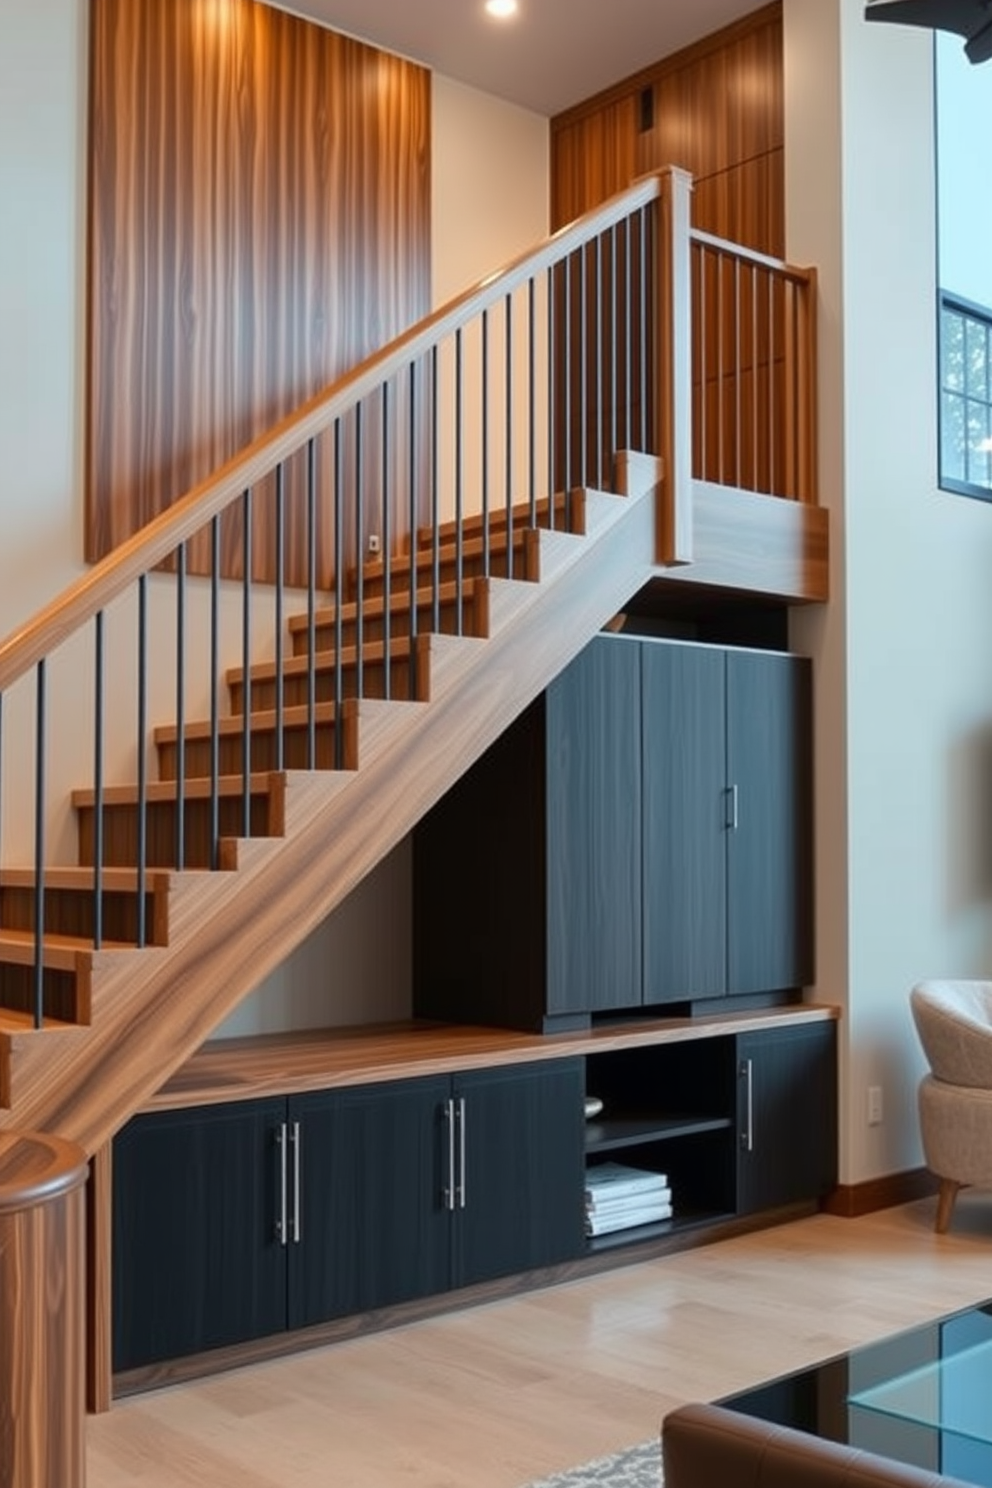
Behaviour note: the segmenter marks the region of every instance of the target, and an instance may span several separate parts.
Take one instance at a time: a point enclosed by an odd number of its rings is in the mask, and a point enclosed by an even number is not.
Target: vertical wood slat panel
[[[557,228],[629,184],[635,177],[671,164],[690,170],[694,178],[693,226],[777,257],[784,257],[784,122],[781,7],[769,6],[720,34],[656,64],[621,85],[552,121],[552,187],[553,227]],[[653,125],[638,132],[640,96],[646,89],[653,95]]]
[[[91,124],[87,557],[101,557],[258,434],[429,310],[429,76],[423,69],[251,0],[93,0],[91,22]],[[287,483],[287,578],[297,584],[305,578],[303,472],[291,469]],[[275,567],[272,502],[260,499],[254,544],[256,578],[272,578]],[[223,534],[225,573],[240,573],[241,540],[233,522]],[[333,567],[331,523],[320,529],[319,583],[328,583]],[[395,538],[405,531],[407,497],[399,488],[390,526]],[[205,571],[204,555],[193,550],[189,567]],[[321,451],[320,467],[330,476],[330,452]]]

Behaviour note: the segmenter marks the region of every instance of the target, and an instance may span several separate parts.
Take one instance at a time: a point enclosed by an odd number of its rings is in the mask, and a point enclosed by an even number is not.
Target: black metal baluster
[[[343,549],[343,438],[340,418],[334,422],[334,517],[335,613],[335,659],[333,684],[335,723],[335,769],[342,769],[344,764],[343,713],[343,664],[342,660],[344,587],[345,583],[345,559]]]
[[[487,579],[490,574],[489,468],[489,310],[483,309],[481,319],[481,487],[483,533],[482,540],[483,574]],[[509,546],[507,564],[511,563]]]
[[[632,223],[629,215],[625,222],[625,259],[626,263],[625,290],[625,449],[632,449],[632,420],[633,398],[632,394],[634,326],[633,321],[633,269],[632,246]]]
[[[716,261],[717,273],[716,300],[717,356],[716,383],[717,387],[717,480],[720,485],[726,484],[725,455],[725,375],[724,297],[725,260],[722,254],[718,254]]]
[[[512,294],[506,294],[505,299],[505,367],[505,467],[506,534],[508,557],[508,577],[512,578],[514,569],[513,546],[513,457],[514,453],[513,380],[513,337]]]
[[[148,799],[146,735],[147,731],[147,575],[143,573],[138,582],[138,708],[137,731],[138,775],[137,859],[137,943],[140,949],[147,944],[146,906],[147,855],[147,821]]]
[[[355,661],[356,697],[360,699],[364,694],[364,560],[363,495],[363,430],[362,405],[360,401],[355,408],[355,554],[356,576],[355,621]]]
[[[456,612],[455,633],[460,636],[462,631],[463,549],[463,344],[462,329],[458,328],[455,334],[455,592]]]
[[[768,490],[770,494],[776,494],[775,471],[775,444],[776,432],[774,376],[775,354],[775,281],[773,273],[768,272],[768,305],[769,313],[768,336],[768,427],[769,451]]]
[[[43,657],[36,667],[36,737],[35,760],[35,820],[34,963],[33,971],[34,989],[34,1025],[38,1030],[44,1025],[44,961],[45,883],[44,843],[45,837],[46,691],[46,663]]]
[[[307,447],[307,625],[308,649],[307,684],[307,769],[313,771],[316,765],[316,492],[317,485],[316,441],[311,437]]]
[[[548,496],[549,509],[553,509],[556,481],[556,437],[557,403],[555,393],[557,359],[555,302],[556,294],[556,277],[555,266],[550,266],[547,272],[548,372],[547,384]],[[537,525],[536,506],[531,515],[533,526]]]
[[[604,415],[602,394],[603,390],[602,365],[602,319],[603,311],[602,288],[602,252],[603,236],[598,234],[595,243],[595,278],[594,369],[596,394],[595,403],[596,488],[600,490],[604,489],[603,472],[603,421]]]
[[[588,302],[587,279],[587,246],[583,245],[579,252],[578,314],[579,318],[579,483],[582,488],[588,487]]]
[[[759,345],[759,318],[758,299],[759,271],[757,265],[752,265],[751,273],[752,321],[752,437],[753,447],[752,470],[752,489],[756,492],[760,490],[759,477],[759,455],[760,433],[758,375]]]
[[[211,714],[210,719],[210,866],[214,871],[219,867],[220,817],[219,756],[219,599],[221,554],[220,545],[220,518],[215,516],[211,523],[210,663]],[[242,711],[250,711],[252,703],[252,685],[250,673],[244,672],[242,684]]]
[[[528,387],[528,481],[530,524],[532,528],[536,525],[536,386],[537,369],[536,356],[536,282],[532,276],[528,282],[528,360],[529,364]]]
[[[566,529],[568,526],[568,505],[571,486],[572,454],[572,417],[571,314],[571,258],[567,257],[563,263],[564,284],[563,291],[563,425],[563,456],[564,492],[566,516]],[[549,508],[549,525],[553,530],[556,524],[554,493]]]
[[[390,560],[390,511],[391,489],[390,477],[389,388],[388,383],[384,383],[382,389],[382,478],[381,559],[383,566],[383,589],[384,627],[383,658],[385,682],[384,689],[384,698],[388,700],[391,696],[391,583]],[[416,606],[416,593],[414,588],[410,594],[410,604]]]
[[[617,227],[615,223],[611,230],[610,273],[610,292],[609,296],[610,314],[610,398],[611,412],[610,435],[610,455],[613,462],[618,452],[618,338],[617,331],[618,309],[617,248]],[[611,480],[611,489],[615,485]]]
[[[94,782],[93,833],[94,899],[93,903],[94,949],[100,949],[103,941],[103,842],[104,834],[103,811],[104,770],[104,614],[102,610],[95,615],[94,638]]]
[[[432,403],[431,426],[431,493],[432,597],[432,629],[436,634],[440,629],[440,545],[439,522],[439,402],[438,350],[435,345],[431,351],[431,391]]]
[[[285,669],[284,650],[285,533],[285,463],[281,461],[276,470],[275,507],[275,618],[275,770],[282,771],[285,767],[284,682]]]
[[[252,532],[252,493],[250,488],[244,491],[242,499],[243,537],[242,626],[242,661],[244,672],[248,674],[251,664],[251,654]],[[246,708],[242,715],[242,836],[248,840],[251,836],[251,783],[252,749],[251,732],[252,710]]]
[[[186,783],[185,730],[185,655],[187,551],[184,541],[178,547],[176,557],[176,764],[175,778],[176,788],[175,831],[176,840],[175,865],[178,871],[185,869],[185,805]]]
[[[640,239],[640,367],[639,371],[640,379],[640,449],[649,453],[648,426],[648,340],[649,329],[648,308],[648,231],[647,208],[641,208],[639,215]]]
[[[741,325],[741,261],[736,256],[733,261],[734,265],[734,324],[735,332],[734,371],[735,395],[735,474],[733,484],[739,488],[743,483],[742,460],[742,383],[741,362],[742,348]]]
[[[416,362],[411,362],[409,369],[409,419],[408,442],[409,483],[408,496],[408,523],[410,551],[410,569],[409,584],[412,601],[409,608],[409,698],[417,698],[417,658],[418,610],[416,600],[419,574],[417,534],[417,429]]]

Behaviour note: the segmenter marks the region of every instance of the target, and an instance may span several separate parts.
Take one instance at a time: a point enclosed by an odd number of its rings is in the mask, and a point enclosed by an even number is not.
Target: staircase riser
[[[421,695],[411,681],[411,664],[408,655],[391,661],[390,672],[391,685],[390,696],[395,700],[410,700]],[[381,699],[385,697],[385,669],[382,662],[366,662],[363,669],[362,696]],[[283,702],[285,707],[304,706],[308,703],[308,680],[305,676],[283,678]],[[274,710],[276,703],[276,688],[274,679],[257,681],[252,684],[252,705],[254,710],[262,712]],[[315,702],[332,702],[336,691],[333,669],[317,670],[315,677]],[[357,680],[354,664],[342,667],[342,694],[344,698],[358,697]],[[232,683],[230,691],[232,713],[241,714],[243,687],[241,683]]]
[[[310,769],[309,738],[306,727],[295,725],[284,730],[284,749],[282,766],[277,759],[275,730],[253,731],[250,744],[251,757],[250,768],[252,772],[265,772],[277,769]],[[187,741],[185,752],[185,767],[187,779],[206,779],[211,774],[211,748],[209,739]],[[325,771],[338,768],[336,761],[336,727],[332,724],[316,724],[316,750],[314,768]],[[221,775],[236,775],[243,773],[244,759],[243,739],[239,736],[221,738],[219,753]],[[158,756],[161,780],[176,780],[178,750],[174,744],[160,744]],[[342,738],[342,760],[347,761],[348,755],[346,741]],[[340,767],[349,768],[346,762]]]
[[[477,636],[480,629],[472,601],[463,598],[461,631],[458,630],[458,608],[454,600],[444,602],[439,606],[438,625],[434,625],[433,606],[429,603],[418,607],[416,635],[435,631],[451,635]],[[337,642],[335,626],[331,623],[315,625],[316,649],[318,653],[335,649]],[[366,618],[363,623],[363,635],[367,643],[383,641],[386,632],[385,617],[380,615]],[[406,640],[410,635],[409,613],[402,611],[391,615],[390,636],[393,641]],[[292,632],[293,655],[308,655],[309,639],[307,630]],[[355,645],[356,625],[350,623],[343,626],[343,648]]]
[[[43,1010],[46,1017],[70,1023],[79,1021],[80,1010],[76,976],[72,973],[45,969],[43,976]],[[32,1014],[35,1007],[34,969],[29,966],[0,966],[0,1008]]]
[[[46,932],[88,939],[93,939],[95,920],[95,900],[92,890],[45,890],[44,922]],[[136,945],[138,912],[137,893],[105,892],[102,897],[102,929],[104,940]],[[0,926],[7,929],[32,931],[35,925],[34,892],[32,888],[0,889]],[[165,943],[164,928],[156,925],[154,895],[146,894],[146,938],[149,943]]]
[[[137,863],[138,811],[134,804],[116,805],[104,807],[104,866],[134,867]],[[176,867],[176,808],[174,803],[152,803],[147,807],[146,867]],[[211,808],[208,800],[194,800],[185,802],[185,866],[191,868],[211,868]],[[221,837],[244,837],[243,809],[241,799],[223,798],[219,804],[219,832]],[[88,807],[79,809],[79,855],[82,866],[92,866],[94,859],[94,811]],[[252,837],[264,837],[276,834],[270,826],[270,804],[268,796],[256,795],[251,798],[250,824]]]
[[[522,535],[514,540],[513,575],[508,574],[505,544],[491,550],[489,576],[495,578],[511,577],[522,581],[526,576]],[[427,588],[433,584],[433,571],[429,551],[421,550],[418,555],[418,588]],[[363,579],[363,594],[366,599],[380,598],[385,592],[384,574],[376,573]],[[464,555],[462,567],[463,581],[484,575],[484,563],[481,555]],[[395,594],[408,592],[410,586],[410,570],[408,566],[394,567],[391,577],[391,592]],[[454,558],[445,557],[439,564],[439,582],[443,585],[456,583],[457,565]],[[353,575],[348,579],[347,596],[349,603],[357,599],[357,581]]]

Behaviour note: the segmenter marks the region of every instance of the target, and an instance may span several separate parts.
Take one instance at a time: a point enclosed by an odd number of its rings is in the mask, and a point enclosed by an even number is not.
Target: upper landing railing
[[[46,863],[61,858],[69,786],[90,783],[85,859],[92,865],[92,942],[104,943],[105,866],[126,866],[137,875],[137,944],[146,943],[145,891],[150,867],[218,866],[221,836],[251,836],[259,824],[252,806],[259,772],[346,763],[341,723],[348,697],[418,697],[418,632],[436,628],[454,590],[454,631],[462,632],[467,554],[484,577],[521,573],[522,551],[499,538],[509,519],[526,527],[569,525],[571,493],[585,486],[610,491],[615,453],[634,448],[662,456],[658,561],[692,561],[692,486],[702,480],[806,502],[815,501],[814,276],[689,229],[690,177],[672,168],[642,181],[425,319],[272,429],[103,560],[0,647],[0,889],[12,868],[26,867],[33,884],[33,988],[27,1010],[43,1022]],[[195,782],[179,747],[168,792],[150,778],[149,724],[169,723],[182,739],[191,719],[209,714]],[[273,742],[262,760],[245,703],[239,719],[221,718],[222,662],[240,669],[243,699],[270,712]],[[136,825],[126,847],[109,843],[104,827],[111,779],[134,778]],[[187,807],[193,797],[211,802],[206,842],[189,843]],[[269,687],[258,703],[248,671],[265,652]],[[363,566],[372,550],[387,558],[372,594]],[[393,588],[419,591],[393,625]],[[295,615],[299,654],[284,655],[284,629]],[[338,602],[318,630],[318,603]],[[332,725],[331,759],[317,733]],[[290,565],[286,532],[298,540]],[[161,827],[165,802],[174,825]]]

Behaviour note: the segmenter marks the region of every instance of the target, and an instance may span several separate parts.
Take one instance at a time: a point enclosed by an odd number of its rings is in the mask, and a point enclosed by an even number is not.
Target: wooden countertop
[[[171,1109],[429,1075],[713,1037],[837,1018],[840,1010],[829,1005],[805,1004],[693,1018],[676,1018],[616,1023],[577,1033],[540,1035],[458,1025],[417,1022],[332,1029],[212,1041],[195,1054],[143,1108],[147,1110]]]

